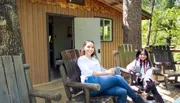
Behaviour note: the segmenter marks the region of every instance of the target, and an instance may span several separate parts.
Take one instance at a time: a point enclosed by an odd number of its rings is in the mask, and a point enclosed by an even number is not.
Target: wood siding
[[[114,62],[113,51],[117,49],[117,44],[122,44],[123,35],[122,34],[122,15],[120,14],[110,14],[107,12],[103,13],[103,12],[83,10],[82,9],[70,8],[69,7],[65,8],[62,7],[58,5],[50,5],[38,3],[33,3],[28,0],[17,0],[18,13],[19,15],[20,28],[22,36],[24,49],[25,51],[26,62],[31,65],[30,66],[30,74],[32,81],[33,84],[38,84],[42,83],[47,82],[49,81],[48,72],[48,59],[47,32],[46,17],[46,13],[54,13],[58,14],[69,15],[79,17],[94,17],[96,16],[101,17],[108,18],[112,19],[113,23],[113,41],[111,42],[101,42],[101,48],[102,64],[105,68],[109,68],[114,66]]]

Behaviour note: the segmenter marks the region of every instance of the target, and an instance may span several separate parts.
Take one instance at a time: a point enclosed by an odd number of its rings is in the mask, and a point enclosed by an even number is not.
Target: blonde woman
[[[95,50],[95,46],[93,41],[88,40],[84,42],[81,52],[82,56],[81,55],[78,59],[78,65],[81,71],[81,82],[84,83],[98,83],[100,86],[101,87],[99,91],[91,90],[90,93],[91,96],[102,95],[107,95],[116,96],[118,97],[117,102],[118,103],[126,103],[127,101],[127,95],[132,98],[132,100],[136,103],[145,103],[145,101],[131,89],[125,80],[119,75],[115,75],[116,70],[118,71],[119,68],[111,68],[108,70],[104,69],[100,64],[97,58]]]

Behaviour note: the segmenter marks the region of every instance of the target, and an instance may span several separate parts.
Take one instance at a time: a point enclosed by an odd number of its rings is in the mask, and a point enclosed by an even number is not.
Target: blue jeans
[[[102,95],[106,95],[117,96],[118,98],[117,103],[126,103],[127,99],[127,95],[133,99],[134,101],[137,97],[138,99],[138,95],[135,94],[135,93],[130,87],[127,83],[122,77],[123,76],[118,75],[114,75],[112,76],[90,76],[84,81],[87,83],[96,83],[100,85],[100,89],[99,91],[91,90],[90,93],[91,96]]]

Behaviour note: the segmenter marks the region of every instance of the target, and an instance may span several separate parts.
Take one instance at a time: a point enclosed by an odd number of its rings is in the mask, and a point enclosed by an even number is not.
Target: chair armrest
[[[131,72],[128,70],[124,68],[120,68],[121,72],[125,74],[126,75],[127,75],[131,78],[129,82],[129,79],[128,81],[130,84],[131,86],[133,83],[133,82],[135,75]],[[123,74],[122,73],[122,75],[123,75]]]
[[[127,74],[132,75],[133,75],[130,71],[124,68],[120,68],[120,71]]]
[[[58,101],[60,100],[62,96],[61,95],[60,93],[56,92],[56,93],[48,91],[44,91],[32,89],[32,90],[29,91],[30,95],[36,97],[38,97],[51,100]]]
[[[87,83],[73,82],[67,82],[66,85],[72,87],[84,89],[95,90],[100,90],[100,85],[99,84],[91,83]]]
[[[154,62],[153,65],[171,65],[172,63],[175,64],[177,63],[175,62]]]
[[[176,64],[180,64],[180,61],[176,61],[172,62],[155,62],[152,64],[157,65],[165,65]]]
[[[78,88],[84,89],[85,97],[85,103],[90,103],[90,95],[89,90],[100,90],[100,85],[99,84],[91,83],[87,83],[73,82],[66,82],[66,86],[68,86]]]
[[[180,61],[177,61],[176,64],[180,64]]]
[[[114,52],[113,50],[113,55],[118,55],[119,53],[119,52],[115,50]]]

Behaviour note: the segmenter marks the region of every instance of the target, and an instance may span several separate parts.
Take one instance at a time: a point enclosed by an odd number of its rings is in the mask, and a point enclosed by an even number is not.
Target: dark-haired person
[[[164,103],[164,102],[161,96],[158,92],[155,85],[154,80],[152,78],[152,73],[153,69],[155,69],[152,65],[149,59],[147,50],[144,48],[142,48],[138,50],[136,54],[136,59],[129,64],[128,64],[126,68],[130,71],[134,72],[135,73],[140,73],[140,74],[136,79],[136,83],[137,85],[141,85],[145,91],[147,93],[151,91],[154,96],[155,100],[159,103]]]
[[[136,103],[145,103],[143,99],[133,91],[124,79],[119,75],[115,75],[115,70],[120,68],[111,68],[108,70],[104,69],[100,64],[97,58],[95,50],[95,46],[93,41],[88,40],[84,42],[83,47],[82,45],[81,55],[78,59],[78,65],[81,71],[81,82],[84,83],[96,83],[100,85],[100,91],[90,90],[90,94],[91,96],[102,95],[118,96],[117,103],[126,103],[127,101],[127,95],[132,98],[132,100]]]

